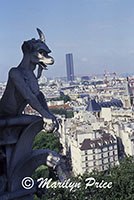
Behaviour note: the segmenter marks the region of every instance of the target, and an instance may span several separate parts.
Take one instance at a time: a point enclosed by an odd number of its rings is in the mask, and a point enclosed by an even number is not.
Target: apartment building
[[[112,135],[107,133],[103,133],[101,136],[101,137],[94,139],[84,139],[84,140],[81,145],[81,147],[75,146],[72,142],[71,148],[72,164],[72,168],[75,175],[79,174],[83,174],[85,172],[90,172],[95,169],[99,170],[97,171],[102,171],[106,170],[111,166],[118,164],[118,158],[117,141],[116,137],[112,136]]]
[[[60,140],[63,146],[63,154],[70,157],[70,158],[72,162],[72,169],[75,175],[79,174],[83,174],[85,172],[90,172],[94,169],[96,169],[100,171],[108,169],[109,166],[114,166],[112,165],[118,164],[118,158],[117,139],[115,136],[105,131],[105,124],[103,120],[99,121],[98,120],[94,115],[86,111],[84,112],[80,112],[76,114],[74,119],[65,119],[64,117],[61,119],[62,127],[60,130]]]

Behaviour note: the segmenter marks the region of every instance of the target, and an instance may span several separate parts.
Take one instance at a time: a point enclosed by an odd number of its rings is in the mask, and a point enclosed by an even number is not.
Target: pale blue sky
[[[126,72],[134,73],[134,0],[21,0],[0,0],[0,29],[1,27],[0,36],[0,81],[3,81],[7,79],[7,71],[12,67],[18,65],[22,57],[20,46],[24,40],[28,40],[34,37],[37,38],[36,27],[38,27],[44,31],[48,45],[52,51],[52,55],[55,59],[55,64],[49,67],[48,71],[44,73],[47,77],[54,76],[65,76],[66,72],[65,58],[65,54],[72,52],[74,59],[75,74],[98,73],[103,73],[105,68],[109,72],[115,71],[119,73]]]

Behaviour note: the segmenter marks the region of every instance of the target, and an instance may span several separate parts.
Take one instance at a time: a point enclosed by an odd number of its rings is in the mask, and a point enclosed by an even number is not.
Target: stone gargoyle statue
[[[5,126],[17,125],[21,124],[29,124],[34,119],[30,115],[26,115],[22,114],[26,105],[29,104],[33,108],[40,113],[46,123],[49,132],[53,132],[56,127],[57,130],[58,125],[55,116],[51,114],[49,110],[44,96],[40,90],[39,91],[38,79],[41,75],[42,69],[47,69],[47,65],[51,65],[54,63],[54,59],[48,55],[51,51],[47,46],[45,42],[45,38],[43,33],[37,28],[40,38],[39,40],[34,39],[24,42],[22,46],[23,56],[21,63],[16,67],[12,68],[9,72],[9,76],[7,86],[2,98],[0,102],[0,127]],[[36,78],[34,71],[38,64],[38,74]]]
[[[43,128],[48,132],[55,132],[58,128],[58,123],[55,116],[51,114],[48,108],[45,97],[39,88],[38,82],[38,78],[40,78],[43,69],[47,70],[47,65],[51,65],[54,63],[54,59],[50,56],[49,57],[50,50],[46,44],[44,35],[41,30],[37,29],[39,35],[39,39],[32,39],[24,42],[22,46],[23,58],[20,64],[16,67],[11,68],[9,72],[8,80],[6,88],[2,97],[0,101],[0,200],[32,200],[32,194],[36,192],[36,187],[34,187],[30,190],[27,191],[22,187],[21,182],[23,178],[31,176],[34,172],[37,167],[43,164],[56,169],[60,180],[62,178],[59,172],[62,168],[61,165],[60,156],[54,152],[50,150],[40,150],[32,151],[32,145],[35,137]],[[24,110],[27,104],[28,104],[34,109],[39,112],[40,116],[30,115],[24,114]],[[34,71],[38,66],[38,72],[36,77]]]

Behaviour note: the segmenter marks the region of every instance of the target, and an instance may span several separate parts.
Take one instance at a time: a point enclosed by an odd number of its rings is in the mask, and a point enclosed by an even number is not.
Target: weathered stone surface
[[[27,177],[31,177],[35,170],[35,169],[41,165],[47,165],[47,166],[55,168],[57,164],[58,166],[60,159],[60,158],[57,153],[54,152],[50,150],[35,150],[37,151],[33,151],[31,155],[30,153],[21,163],[18,163],[18,164],[13,171],[11,176],[10,179],[10,184],[9,182],[10,187],[10,191],[15,191],[21,189],[22,189],[22,187],[21,182],[23,178]]]
[[[11,175],[12,171],[16,165],[18,163],[29,154],[32,152],[32,148],[33,142],[35,138],[35,137],[43,128],[43,122],[41,118],[35,121],[26,128],[21,135],[15,147],[14,151],[12,155],[12,160],[10,162],[10,173]]]

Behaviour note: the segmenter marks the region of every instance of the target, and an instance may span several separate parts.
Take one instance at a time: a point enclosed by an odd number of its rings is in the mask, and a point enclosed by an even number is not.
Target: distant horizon
[[[120,74],[116,73],[118,74],[114,76],[114,75],[110,76],[106,76],[109,78],[110,77],[121,77],[119,78],[124,77],[125,78],[130,77],[134,77],[134,73],[129,73],[125,72],[123,73],[118,73]],[[66,75],[60,76],[52,76],[54,77],[50,76],[45,76],[44,74],[40,77],[42,78],[53,79],[51,80],[58,78],[66,78],[67,80],[67,76]],[[82,77],[86,76],[94,78],[94,77],[99,78],[104,78],[105,77],[104,74],[96,76],[95,75],[93,72],[92,76],[84,74],[86,75],[82,75],[84,76]],[[5,83],[9,80],[7,79],[8,80],[5,80],[1,81],[0,79],[0,83]],[[82,76],[76,76],[74,73],[74,77],[77,78],[81,78]],[[77,74],[80,75],[82,74]]]

